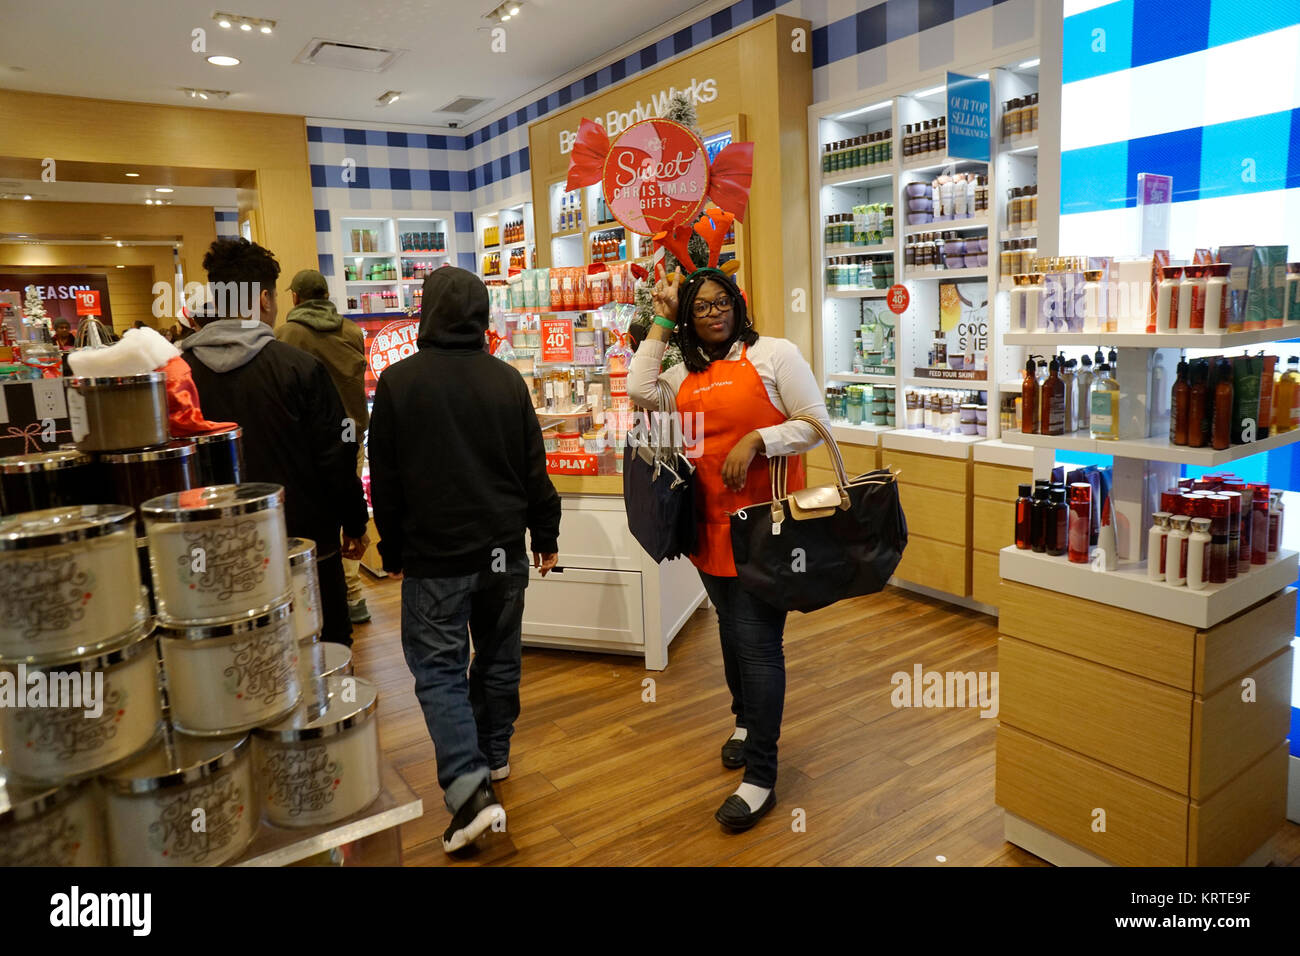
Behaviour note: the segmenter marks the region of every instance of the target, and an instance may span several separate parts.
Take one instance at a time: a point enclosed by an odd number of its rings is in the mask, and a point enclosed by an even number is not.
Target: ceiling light
[[[237,57],[223,55],[214,55],[206,57],[209,64],[220,66],[234,66],[239,65],[240,61]]]
[[[119,269],[123,269],[126,267],[125,266],[121,264],[119,264],[115,266]]]
[[[141,174],[137,172],[126,172],[124,175],[127,177],[138,178]]]
[[[154,192],[163,193],[170,193],[174,192],[174,189],[170,187],[156,187]]]
[[[116,246],[120,248],[124,246],[122,241],[116,241]]]
[[[198,94],[199,98],[204,99],[202,100],[207,100],[208,98],[207,94],[203,92],[199,92]]]
[[[240,23],[240,31],[248,32],[252,30],[251,24],[247,22]]]
[[[268,35],[272,33],[272,27],[268,25],[264,25],[260,27],[260,33]]]
[[[222,18],[218,20],[219,25],[223,28],[229,29],[232,25],[230,21],[226,18]]]
[[[27,234],[21,234],[16,236],[18,237],[16,238],[23,239],[27,238]]]
[[[153,204],[153,200],[151,198],[147,198],[144,202],[148,205],[152,205]],[[119,247],[122,243],[118,243]]]
[[[1038,67],[1040,63],[1040,58],[1033,58],[1035,59],[1028,60],[1018,64],[1017,69],[1025,70]]]
[[[502,14],[500,18],[501,22],[505,22],[511,19],[511,15],[507,13]]]
[[[32,198],[31,194],[25,194],[23,198],[25,200],[31,200]]]
[[[110,236],[103,236],[104,240],[110,240],[114,237]]]
[[[389,90],[382,94],[377,99],[379,106],[382,107],[389,105],[397,101],[401,95],[400,91]]]

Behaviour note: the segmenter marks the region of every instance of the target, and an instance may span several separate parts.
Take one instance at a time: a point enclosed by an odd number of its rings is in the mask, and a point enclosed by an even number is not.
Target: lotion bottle
[[[1203,590],[1208,582],[1208,550],[1211,540],[1210,528],[1211,518],[1192,518],[1191,522],[1192,530],[1188,540],[1187,551],[1187,572],[1186,583],[1190,590]]]
[[[1155,512],[1152,516],[1153,523],[1148,532],[1147,555],[1147,570],[1149,579],[1155,581],[1164,580],[1165,572],[1165,555],[1166,539],[1170,528],[1169,521],[1171,515],[1167,512]]]
[[[1188,531],[1189,519],[1187,515],[1175,515],[1170,518],[1171,528],[1166,540],[1165,579],[1167,584],[1178,586],[1186,584],[1187,576]]]

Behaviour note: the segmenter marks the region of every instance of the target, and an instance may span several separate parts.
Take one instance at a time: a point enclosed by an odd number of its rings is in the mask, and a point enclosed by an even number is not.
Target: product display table
[[[286,866],[345,845],[365,841],[356,861],[359,865],[380,866],[401,864],[400,824],[418,819],[423,813],[423,804],[390,764],[384,759],[381,778],[383,787],[377,800],[362,812],[336,823],[298,830],[262,825],[250,848],[231,866]]]

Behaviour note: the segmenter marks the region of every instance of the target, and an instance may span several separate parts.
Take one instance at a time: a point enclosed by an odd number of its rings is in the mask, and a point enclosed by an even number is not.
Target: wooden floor
[[[401,828],[406,865],[775,865],[1042,866],[1047,864],[1003,840],[1003,811],[994,804],[995,725],[974,709],[897,709],[890,703],[890,675],[920,662],[926,670],[993,670],[996,666],[996,619],[894,588],[809,615],[791,614],[786,634],[788,682],[775,810],[747,834],[725,834],[712,814],[740,781],[741,772],[723,769],[718,753],[732,726],[713,611],[699,609],[671,646],[668,670],[648,673],[639,658],[525,649],[521,714],[512,743],[510,778],[495,788],[508,814],[508,833],[491,835],[466,861],[445,856],[439,840],[450,819],[437,784],[434,752],[399,643],[400,589],[396,582],[367,580],[367,599],[374,621],[355,630],[355,672],[380,684],[380,740],[387,757],[424,802],[424,817]],[[1290,823],[1275,842],[1274,864],[1300,866],[1300,827]],[[646,677],[654,679],[654,702],[644,702]]]

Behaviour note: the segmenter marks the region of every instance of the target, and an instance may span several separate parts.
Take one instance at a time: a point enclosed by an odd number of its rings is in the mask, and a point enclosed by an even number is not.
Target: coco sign
[[[603,173],[603,189],[611,213],[625,228],[643,235],[653,235],[671,228],[670,223],[693,223],[705,200],[709,179],[709,160],[704,143],[688,128],[670,120],[652,119],[631,126],[616,139],[606,158]]]

